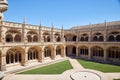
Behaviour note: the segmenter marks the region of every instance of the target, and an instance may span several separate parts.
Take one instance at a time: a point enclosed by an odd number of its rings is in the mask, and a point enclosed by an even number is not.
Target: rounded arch
[[[36,31],[32,30],[31,30],[26,33],[28,34],[38,34]]]
[[[43,34],[44,42],[50,42],[51,41],[50,37],[50,33],[48,32],[44,32]]]
[[[104,49],[102,47],[98,46],[94,46],[91,48],[92,58],[94,60],[101,60],[99,61],[103,60],[104,54]]]
[[[107,49],[107,58],[109,62],[112,62],[115,63],[113,62],[118,63],[120,62],[120,47],[112,46],[108,48]]]
[[[7,34],[6,37],[6,42],[13,42],[13,38],[12,34]]]
[[[80,58],[86,58],[84,59],[88,58],[88,47],[84,45],[83,46],[79,46],[78,49],[78,56],[82,57]]]
[[[67,45],[66,48],[66,55],[69,56],[76,56],[76,46],[72,45]]]
[[[55,38],[56,42],[60,42],[61,41],[60,34],[61,33],[56,32],[55,34]]]
[[[116,36],[116,41],[120,42],[120,34]]]
[[[6,56],[6,64],[13,64],[14,66],[14,63],[20,63],[22,65],[24,65],[25,60],[24,62],[25,58],[24,57],[25,53],[24,49],[20,47],[16,46],[17,47],[13,47],[8,50],[7,49]]]
[[[68,33],[63,36],[65,36],[65,40],[68,41],[76,41],[77,39],[77,35],[73,33]]]
[[[62,45],[58,45],[56,48],[56,55],[61,55],[61,57],[64,57],[65,55],[64,50],[64,46]]]
[[[50,57],[51,59],[55,59],[54,48],[52,45],[48,45],[50,46],[46,46],[44,49],[44,57],[46,58]]]
[[[18,40],[18,37],[21,42],[21,36],[18,35],[21,35],[21,32],[18,30],[17,29],[10,29],[10,30],[6,31],[6,42],[13,42],[14,40],[16,42],[18,41],[19,42]],[[13,35],[15,35],[15,37]],[[19,36],[19,37],[18,36]],[[17,38],[16,38],[17,37]]]
[[[113,35],[111,35],[108,37],[108,41],[115,41],[115,39]]]
[[[29,48],[28,51],[28,60],[38,60],[38,62],[42,62],[42,48],[38,46],[33,46]]]
[[[108,37],[108,41],[114,41],[112,42],[120,41],[120,32],[116,31],[111,31],[113,32],[109,32]]]
[[[15,42],[21,42],[21,35],[17,34],[16,34],[14,38]]]
[[[89,40],[88,34],[84,33],[85,34],[81,34],[79,40],[82,41],[88,41],[88,38]]]
[[[39,36],[35,35],[33,37],[33,42],[38,42],[38,37]]]
[[[32,42],[32,39],[31,35],[27,35],[28,42]]]
[[[93,41],[104,41],[104,38],[102,33],[94,33],[93,36]]]

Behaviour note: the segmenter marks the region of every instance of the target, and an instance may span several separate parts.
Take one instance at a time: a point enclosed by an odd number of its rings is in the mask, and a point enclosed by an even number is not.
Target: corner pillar
[[[0,70],[2,71],[6,71],[6,57],[5,53],[6,55],[6,50],[2,49],[1,54],[0,58],[1,56],[1,61]]]

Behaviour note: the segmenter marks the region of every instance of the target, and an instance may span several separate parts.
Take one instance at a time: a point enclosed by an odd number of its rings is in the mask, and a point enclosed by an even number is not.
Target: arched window
[[[6,42],[13,42],[13,38],[11,34],[7,34],[6,37]]]
[[[28,38],[28,42],[32,42],[32,38],[29,34],[27,37]]]
[[[97,36],[94,36],[93,39],[93,41],[98,41],[98,40]]]
[[[16,43],[17,42],[21,42],[21,36],[19,35],[15,35],[14,39]]]
[[[35,34],[35,36],[33,36],[33,42],[38,42],[38,38]]]
[[[115,39],[113,35],[111,35],[110,37],[109,35],[108,41],[115,41]]]
[[[116,37],[116,41],[118,41],[119,43],[120,39],[120,35],[117,35]]]

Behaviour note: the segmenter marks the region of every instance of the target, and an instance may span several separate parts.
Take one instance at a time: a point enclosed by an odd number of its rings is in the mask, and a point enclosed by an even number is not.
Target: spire
[[[26,17],[24,17],[23,24],[26,24]]]
[[[38,28],[42,28],[42,21],[40,19],[40,27]]]
[[[107,27],[107,23],[105,19],[105,27]]]
[[[52,22],[52,28],[54,28],[54,24]]]
[[[64,26],[62,23],[62,31],[64,27]]]

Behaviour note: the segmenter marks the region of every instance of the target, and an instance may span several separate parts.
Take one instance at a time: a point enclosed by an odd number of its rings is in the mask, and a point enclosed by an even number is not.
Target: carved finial
[[[52,23],[52,28],[54,28],[54,23]]]
[[[23,24],[26,24],[26,17],[24,17]]]
[[[40,19],[40,29],[42,26],[42,21]]]
[[[62,23],[62,31],[64,27],[64,26]]]
[[[105,27],[107,27],[107,23],[105,19]]]

